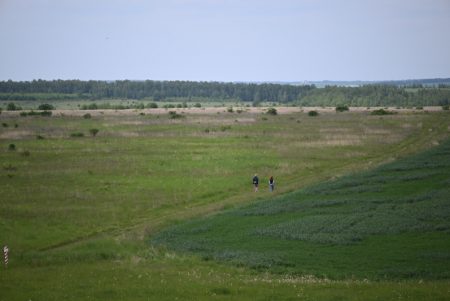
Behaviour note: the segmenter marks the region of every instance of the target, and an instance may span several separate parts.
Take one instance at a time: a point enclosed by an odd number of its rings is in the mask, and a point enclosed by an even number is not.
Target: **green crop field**
[[[218,113],[205,113],[149,114],[149,110],[138,110],[124,114],[99,113],[83,117],[84,112],[22,117],[16,112],[1,112],[0,117],[0,243],[10,248],[8,268],[0,268],[0,300],[287,300],[383,300],[401,298],[419,300],[445,300],[449,298],[448,261],[448,170],[445,166],[450,120],[448,112],[409,112],[385,116],[371,116],[369,112],[321,113],[315,117],[308,116],[307,112],[272,115],[250,112],[230,113],[226,109]],[[276,178],[276,190],[271,194],[263,184],[258,194],[252,191],[251,178],[257,172],[264,185],[271,174]],[[322,225],[332,223],[339,233],[319,231]],[[434,165],[422,163],[436,156],[444,158]],[[401,159],[429,149],[433,149],[414,159]],[[388,233],[379,224],[387,219],[391,222]],[[376,257],[362,265],[362,260],[371,255]],[[392,219],[398,212],[402,218],[398,221]],[[297,231],[307,226],[310,232]]]

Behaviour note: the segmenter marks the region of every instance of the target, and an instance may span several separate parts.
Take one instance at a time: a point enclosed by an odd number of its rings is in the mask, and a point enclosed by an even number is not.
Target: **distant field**
[[[369,300],[388,299],[395,290],[406,296],[415,290],[414,296],[423,296],[421,300],[438,299],[448,286],[447,280],[427,282],[417,288],[417,282],[350,283],[342,282],[323,283],[314,279],[291,279],[289,275],[267,275],[248,268],[222,265],[193,256],[178,254],[166,249],[149,247],[148,241],[163,228],[197,217],[212,214],[221,210],[265,200],[273,196],[264,187],[257,195],[252,191],[251,178],[257,172],[264,183],[272,173],[277,181],[276,196],[376,166],[437,145],[448,137],[450,122],[449,112],[405,111],[395,115],[371,116],[368,111],[336,113],[332,109],[321,111],[318,117],[308,117],[308,110],[300,111],[278,108],[280,114],[274,116],[255,110],[228,113],[225,107],[217,111],[197,110],[195,114],[187,110],[129,110],[124,113],[93,111],[54,112],[51,117],[35,116],[20,117],[18,112],[3,111],[0,115],[0,243],[10,247],[10,262],[7,270],[0,269],[0,300],[38,300],[42,299],[89,300],[163,300],[186,299],[209,300],[212,296],[225,299],[249,300],[273,298],[295,298],[302,294],[320,300],[335,295],[349,296],[359,291]],[[92,128],[99,130],[95,137],[91,133]]]

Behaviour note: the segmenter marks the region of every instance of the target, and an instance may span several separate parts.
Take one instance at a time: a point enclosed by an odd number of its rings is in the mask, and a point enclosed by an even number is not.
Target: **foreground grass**
[[[342,114],[323,114],[316,118],[309,118],[306,113],[275,116],[231,113],[191,115],[173,121],[167,114],[142,117],[137,111],[135,116],[95,116],[90,119],[75,116],[29,117],[0,116],[1,121],[9,126],[0,128],[0,243],[10,247],[10,263],[8,269],[1,269],[0,300],[48,299],[143,300],[208,299],[264,300],[297,298],[303,289],[307,291],[306,298],[327,300],[334,296],[346,295],[358,299],[356,291],[373,293],[372,300],[386,300],[400,292],[404,296],[414,295],[416,299],[437,299],[445,297],[446,282],[426,282],[420,287],[417,282],[354,283],[334,282],[325,284],[286,280],[284,275],[267,275],[245,268],[227,267],[189,256],[185,257],[163,250],[150,250],[145,240],[162,228],[196,216],[206,215],[216,211],[267,198],[271,195],[263,186],[258,195],[252,192],[251,177],[256,171],[263,181],[273,173],[277,182],[277,195],[358,170],[369,168],[419,150],[428,148],[448,136],[449,115],[443,113],[402,114],[381,118],[358,113]],[[88,136],[90,128],[100,129],[96,138]],[[83,132],[87,136],[80,138],[69,137],[72,132]],[[15,151],[8,150],[11,143],[17,147]]]
[[[177,225],[156,235],[152,241],[155,245],[163,244],[177,250],[199,253],[206,259],[220,260],[285,274],[311,275],[328,278],[355,278],[383,279],[387,278],[446,279],[450,278],[450,139],[438,147],[418,155],[384,165],[374,170],[345,177],[336,181],[328,182],[239,209],[230,210],[222,214]]]

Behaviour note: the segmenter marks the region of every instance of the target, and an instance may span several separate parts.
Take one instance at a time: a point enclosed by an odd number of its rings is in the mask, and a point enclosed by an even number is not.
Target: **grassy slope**
[[[152,239],[154,243],[167,245],[174,249],[199,253],[206,259],[213,258],[270,270],[276,272],[342,278],[350,277],[380,279],[387,278],[448,279],[450,275],[450,139],[440,146],[421,154],[384,165],[372,171],[351,175],[338,180],[321,184],[293,193],[238,209],[230,210],[222,214],[181,224],[160,233]]]
[[[348,290],[348,283],[299,285],[303,282],[286,280],[281,276],[262,277],[250,270],[223,266],[190,257],[180,256],[164,250],[149,250],[143,238],[163,227],[185,219],[270,196],[266,190],[254,195],[249,182],[254,172],[258,172],[263,179],[273,172],[278,183],[276,195],[356,170],[366,168],[426,147],[448,135],[448,113],[399,115],[380,118],[359,114],[324,114],[314,119],[302,114],[263,117],[245,113],[189,116],[179,120],[171,120],[166,116],[140,116],[138,111],[135,116],[101,116],[90,119],[65,116],[23,118],[0,115],[1,122],[10,126],[0,128],[0,234],[0,243],[11,247],[9,270],[0,269],[0,300],[45,299],[61,299],[65,295],[75,300],[84,299],[130,300],[165,299],[210,299],[212,295],[252,300],[275,296],[285,298],[297,296],[301,290],[313,296],[324,293],[324,285],[335,294]],[[399,290],[408,295],[416,283],[397,284],[393,283],[362,283],[350,286],[385,296]],[[429,282],[420,287],[417,295],[440,297],[442,289],[433,294],[429,288],[446,286],[445,282]],[[82,131],[87,135],[90,128],[101,129],[97,137],[70,138],[70,133]],[[16,144],[17,151],[7,151],[10,143]],[[37,140],[36,135],[43,135],[45,140]]]

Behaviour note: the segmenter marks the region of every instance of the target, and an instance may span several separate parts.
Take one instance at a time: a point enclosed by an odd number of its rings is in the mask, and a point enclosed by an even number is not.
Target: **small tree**
[[[309,111],[308,114],[308,116],[314,117],[319,115],[320,114],[316,111]]]
[[[335,110],[337,111],[335,112],[340,112],[349,111],[349,107],[346,105],[338,105],[339,106],[336,106]]]
[[[89,130],[89,131],[92,136],[95,137],[99,131],[98,129],[94,128],[92,129]]]
[[[11,102],[12,103],[8,103],[7,108],[8,111],[12,111],[21,110],[21,107]]]
[[[267,110],[267,114],[272,115],[277,115],[277,110],[274,108],[270,108]]]

